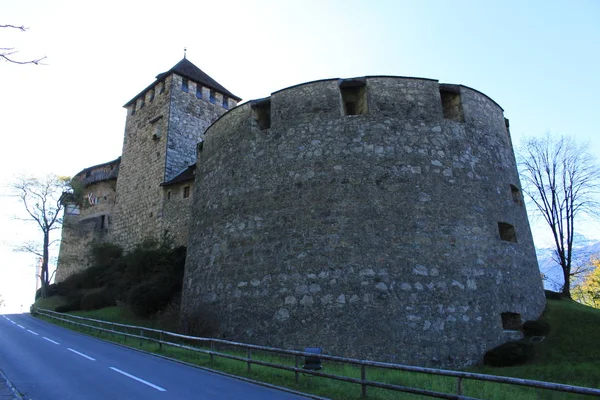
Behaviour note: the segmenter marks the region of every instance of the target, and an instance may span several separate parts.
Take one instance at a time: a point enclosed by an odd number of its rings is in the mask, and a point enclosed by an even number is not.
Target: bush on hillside
[[[550,325],[548,323],[541,321],[526,321],[522,327],[525,337],[542,336],[547,336],[551,329]]]
[[[548,290],[544,290],[546,299],[555,300],[562,300],[562,295],[560,292],[556,292]]]
[[[219,329],[217,316],[205,308],[201,306],[191,310],[187,310],[180,315],[179,332],[186,335],[202,337],[216,337]]]
[[[487,365],[497,367],[505,367],[523,364],[532,359],[534,355],[533,344],[524,340],[519,340],[505,343],[486,352],[484,356],[484,364]]]
[[[89,310],[94,310],[112,306],[114,306],[115,302],[114,298],[109,291],[105,288],[101,288],[99,289],[95,289],[83,295],[80,302],[80,309],[88,311]]]

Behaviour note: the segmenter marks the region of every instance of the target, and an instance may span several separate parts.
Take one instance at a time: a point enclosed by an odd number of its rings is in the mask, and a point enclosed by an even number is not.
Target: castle
[[[88,206],[69,205],[65,217],[81,229],[63,233],[57,278],[61,279],[86,265],[82,250],[93,240],[110,240],[129,248],[147,236],[173,235],[177,244],[187,244],[188,250],[181,309],[201,307],[216,313],[224,337],[254,343],[300,349],[306,346],[320,346],[334,354],[432,366],[462,366],[479,361],[486,350],[519,336],[520,323],[537,318],[544,309],[545,301],[508,128],[502,108],[486,95],[466,86],[441,84],[431,79],[384,76],[314,81],[281,90],[268,97],[236,106],[238,98],[184,59],[124,106],[128,109],[122,158],[83,170],[77,175],[84,183]]]

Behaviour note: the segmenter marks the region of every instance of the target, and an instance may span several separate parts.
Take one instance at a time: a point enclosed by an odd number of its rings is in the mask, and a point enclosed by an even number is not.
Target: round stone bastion
[[[301,84],[273,93],[270,97],[245,103],[227,112],[206,131],[204,142],[199,144],[182,304],[184,314],[211,313],[220,337],[256,344],[302,350],[306,347],[322,347],[325,353],[382,361],[430,366],[464,366],[480,362],[486,350],[519,337],[521,323],[539,318],[546,304],[508,127],[502,108],[489,97],[466,86],[442,84],[430,79],[382,76],[349,79],[329,79]]]

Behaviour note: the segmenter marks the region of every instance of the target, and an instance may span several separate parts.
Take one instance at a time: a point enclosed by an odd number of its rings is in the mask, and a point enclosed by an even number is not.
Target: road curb
[[[24,398],[10,381],[3,372],[4,371],[0,370],[0,387],[5,386],[11,391],[13,395],[15,400],[24,400]]]

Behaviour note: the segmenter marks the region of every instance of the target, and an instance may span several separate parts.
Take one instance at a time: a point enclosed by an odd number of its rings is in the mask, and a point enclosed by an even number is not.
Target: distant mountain
[[[545,275],[544,285],[545,289],[556,291],[560,291],[563,284],[562,270],[560,266],[554,259],[555,248],[541,248],[536,250],[540,272]],[[589,239],[582,235],[576,235],[574,241],[572,265],[572,269],[578,266],[585,266],[594,255],[600,257],[600,242]],[[571,281],[571,285],[581,281],[585,275],[580,275]]]

